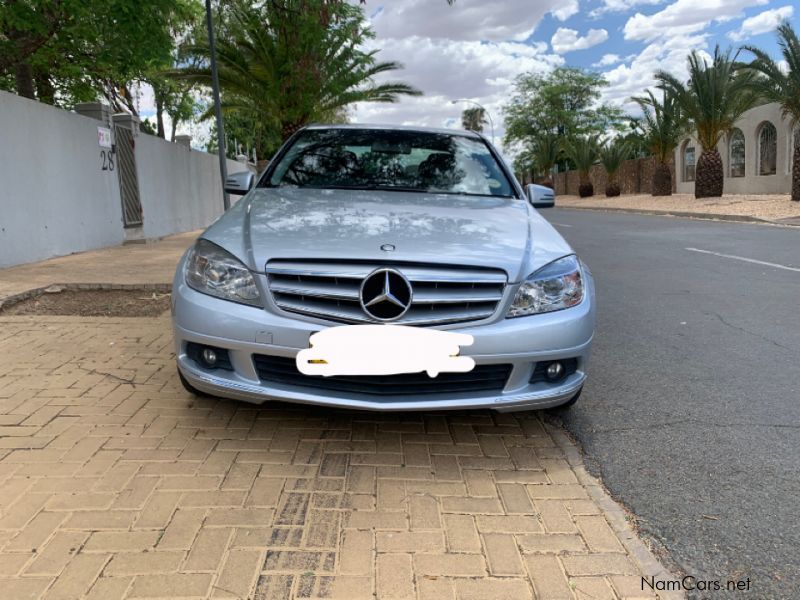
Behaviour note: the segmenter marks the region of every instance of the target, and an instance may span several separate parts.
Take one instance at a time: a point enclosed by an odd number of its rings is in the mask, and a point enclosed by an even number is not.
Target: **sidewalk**
[[[558,195],[556,202],[556,207],[616,211],[738,221],[745,221],[789,225],[800,225],[800,203],[792,202],[788,195],[725,195],[720,198],[696,199],[692,194],[676,194],[666,197],[655,197],[648,195],[626,195],[610,198],[606,197],[602,190],[595,190],[595,197],[581,198],[571,195]]]
[[[36,289],[44,288],[54,284],[109,284],[116,285],[171,284],[178,260],[201,231],[194,231],[167,237],[155,242],[143,244],[130,244],[84,252],[4,269],[0,269],[0,302],[7,298]]]
[[[482,599],[653,598],[642,589],[642,576],[671,579],[632,530],[625,513],[584,469],[580,453],[561,430],[543,421],[540,413],[495,414],[488,411],[380,414],[273,403],[260,406],[188,395],[176,377],[168,316],[153,318],[0,317],[0,445],[0,587],[3,599],[239,598],[268,599],[306,598],[454,600]],[[187,234],[147,246],[125,246],[0,271],[5,291],[61,283],[156,284],[170,281],[175,262],[193,237]]]

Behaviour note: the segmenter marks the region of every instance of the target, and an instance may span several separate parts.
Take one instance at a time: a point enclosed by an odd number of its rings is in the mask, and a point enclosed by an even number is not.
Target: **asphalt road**
[[[563,209],[542,211],[590,266],[597,284],[598,325],[588,381],[578,405],[559,416],[587,453],[589,468],[602,477],[610,492],[634,512],[644,533],[663,544],[672,560],[685,573],[709,580],[752,579],[751,592],[736,597],[761,598],[797,598],[800,593],[800,229]],[[723,597],[727,594],[714,593],[703,597]],[[747,261],[773,263],[784,268]]]

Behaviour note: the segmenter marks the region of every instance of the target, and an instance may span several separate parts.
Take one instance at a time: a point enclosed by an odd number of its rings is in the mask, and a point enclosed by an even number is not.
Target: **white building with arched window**
[[[718,148],[724,167],[724,194],[788,194],[791,190],[791,176],[793,144],[800,143],[800,123],[792,130],[790,120],[782,118],[780,106],[774,102],[754,108],[746,112],[731,131],[720,140]],[[676,189],[678,193],[694,193],[695,167],[703,150],[694,135],[685,137],[677,147],[675,156],[676,172]]]

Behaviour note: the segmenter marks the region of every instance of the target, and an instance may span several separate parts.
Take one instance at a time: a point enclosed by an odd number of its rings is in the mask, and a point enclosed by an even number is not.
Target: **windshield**
[[[339,189],[371,189],[469,195],[514,197],[513,187],[495,158],[483,140],[462,135],[427,132],[367,129],[313,129],[302,132],[279,161],[272,173],[268,185]]]

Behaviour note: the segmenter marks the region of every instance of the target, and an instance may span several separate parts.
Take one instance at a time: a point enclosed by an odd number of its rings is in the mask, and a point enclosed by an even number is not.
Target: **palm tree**
[[[535,137],[533,151],[534,166],[537,173],[541,173],[543,177],[540,183],[548,187],[553,188],[552,171],[562,151],[562,145],[558,137],[554,133],[545,132]]]
[[[594,191],[590,178],[590,170],[597,160],[598,154],[598,147],[594,138],[584,136],[575,138],[565,144],[565,152],[575,165],[579,175],[579,198],[594,196]]]
[[[402,95],[422,95],[419,91],[402,82],[375,83],[376,76],[403,68],[398,62],[377,62],[376,51],[363,51],[362,44],[372,33],[364,30],[360,8],[344,3],[331,4],[323,0],[284,0],[266,3],[261,7],[242,2],[233,3],[229,8],[230,23],[217,43],[217,59],[223,111],[263,122],[267,121],[284,140],[298,129],[313,121],[324,121],[356,102],[396,102]],[[173,76],[208,85],[211,81],[210,67],[186,67],[173,72]],[[208,45],[200,44],[189,49],[190,53],[208,58]]]
[[[615,197],[620,195],[620,187],[617,180],[617,175],[624,161],[628,159],[630,154],[630,146],[627,142],[615,139],[607,142],[599,148],[599,158],[607,173],[607,180],[605,192],[607,197]]]
[[[673,158],[681,138],[686,132],[686,121],[679,105],[674,95],[665,92],[662,101],[658,100],[649,89],[646,96],[631,98],[642,108],[645,132],[645,142],[656,162],[652,177],[652,196],[670,196],[672,192],[672,174],[669,163]]]
[[[486,112],[484,108],[480,107],[471,107],[466,109],[462,113],[462,127],[465,129],[470,131],[483,132],[484,126],[487,122]]]
[[[695,198],[722,196],[723,191],[723,163],[716,146],[721,138],[731,130],[742,114],[757,103],[757,97],[751,86],[753,75],[751,71],[742,69],[737,61],[738,53],[732,54],[731,50],[723,51],[717,46],[710,63],[695,50],[688,56],[689,81],[685,84],[666,71],[658,71],[655,75],[660,87],[675,98],[696,132],[702,151],[696,166]]]
[[[777,29],[779,47],[787,67],[785,71],[765,52],[752,46],[745,46],[744,49],[756,56],[749,66],[757,75],[753,81],[753,87],[760,97],[768,101],[780,104],[784,118],[789,118],[792,132],[800,123],[800,39],[788,22],[783,22]],[[793,154],[791,200],[800,202],[800,135],[795,134]]]

